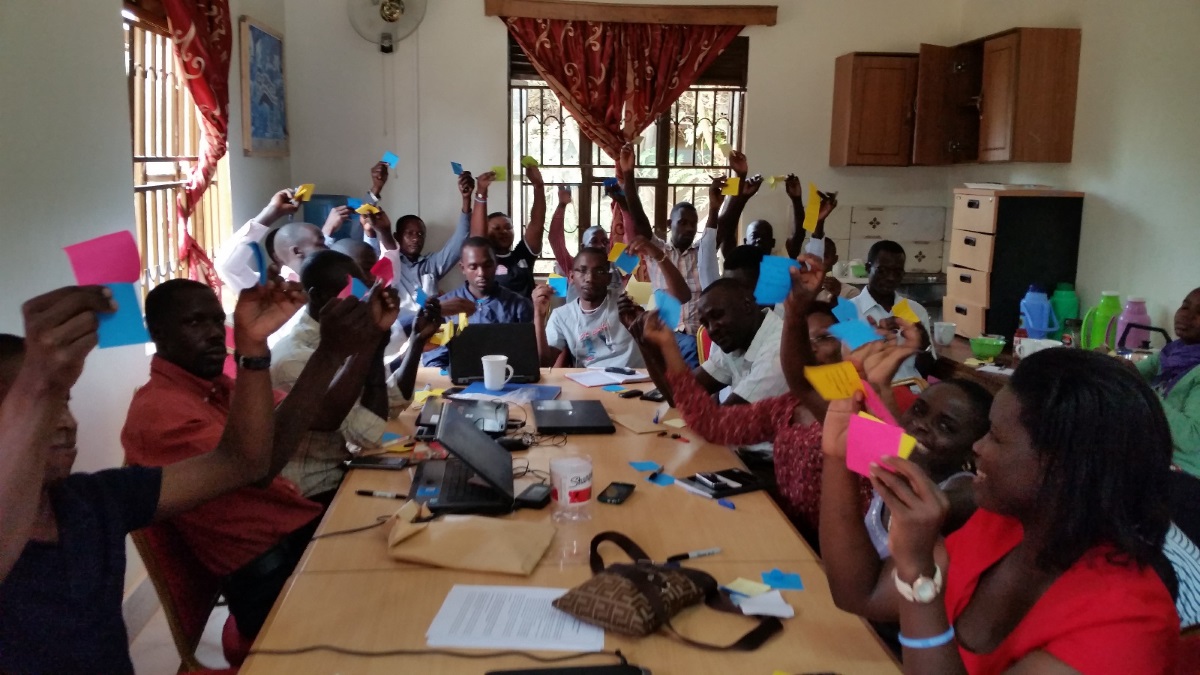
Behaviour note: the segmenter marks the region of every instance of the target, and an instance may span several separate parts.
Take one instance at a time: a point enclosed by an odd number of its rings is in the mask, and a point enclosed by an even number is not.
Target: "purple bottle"
[[[1145,298],[1130,297],[1118,319],[1116,337],[1119,342],[1125,333],[1126,326],[1130,324],[1138,324],[1149,327],[1151,320],[1146,308]],[[1142,347],[1144,343],[1150,340],[1149,332],[1143,329],[1132,328],[1119,346],[1128,349],[1137,349]]]

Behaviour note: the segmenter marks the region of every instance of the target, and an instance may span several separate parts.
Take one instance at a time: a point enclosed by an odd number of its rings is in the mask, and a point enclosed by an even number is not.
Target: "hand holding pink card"
[[[850,418],[847,436],[846,464],[848,469],[864,476],[869,476],[870,463],[879,463],[883,456],[897,456],[908,459],[916,444],[916,439],[908,435],[899,427],[882,422],[861,413]]]
[[[141,276],[141,262],[137,246],[131,231],[119,231],[69,246],[63,248],[74,270],[77,283],[81,285],[91,285],[138,282]]]

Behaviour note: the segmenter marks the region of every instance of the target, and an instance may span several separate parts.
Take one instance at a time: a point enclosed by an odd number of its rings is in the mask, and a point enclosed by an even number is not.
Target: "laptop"
[[[474,424],[476,428],[493,437],[505,435],[508,419],[508,403],[493,401],[456,401],[455,404],[463,415]],[[430,397],[425,403],[417,420],[415,438],[424,441],[435,439],[447,400],[442,398]]]
[[[596,400],[544,400],[533,402],[533,418],[539,433],[544,434],[615,434],[615,426],[601,402]]]
[[[512,383],[535,383],[540,381],[540,367],[535,330],[532,323],[517,323],[470,324],[449,343],[449,375],[453,384],[462,385],[483,380],[481,356],[500,354],[508,356],[508,363],[513,369]]]
[[[432,513],[483,514],[509,513],[514,509],[515,495],[511,454],[476,426],[457,402],[447,402],[443,407],[436,439],[451,455],[445,460],[432,460],[421,463],[414,477],[410,493],[416,501],[426,504]]]

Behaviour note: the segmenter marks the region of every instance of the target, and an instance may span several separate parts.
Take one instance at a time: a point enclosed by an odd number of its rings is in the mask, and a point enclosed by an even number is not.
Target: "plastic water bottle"
[[[1024,321],[1024,326],[1028,333],[1028,337],[1039,339],[1044,339],[1051,333],[1059,329],[1059,322],[1055,315],[1053,308],[1045,292],[1035,285],[1031,285],[1025,296],[1020,303],[1020,314]]]
[[[1050,336],[1053,339],[1062,339],[1067,320],[1079,319],[1079,300],[1072,283],[1058,283],[1050,301],[1055,315],[1063,329],[1052,332]]]

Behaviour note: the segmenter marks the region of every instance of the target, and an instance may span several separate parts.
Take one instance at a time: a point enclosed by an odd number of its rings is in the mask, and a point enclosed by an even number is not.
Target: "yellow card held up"
[[[649,304],[653,290],[651,282],[645,282],[634,280],[630,280],[627,284],[625,290],[628,295],[636,302],[644,307]]]
[[[902,299],[893,306],[893,316],[903,319],[913,324],[917,324],[921,322],[919,317],[911,307],[907,299]]]
[[[739,577],[732,582],[724,584],[724,588],[736,593],[750,597],[760,595],[771,590],[770,586],[744,578]]]
[[[459,331],[460,331],[466,328],[468,324],[468,315],[465,313],[459,313],[458,318],[458,327]]]
[[[765,180],[771,190],[775,189],[778,185],[786,182],[787,176],[783,175],[781,176],[768,176]]]
[[[821,397],[828,401],[850,398],[857,392],[862,390],[862,384],[854,365],[849,360],[837,363],[819,366],[809,366],[804,368],[805,377]]]
[[[373,205],[369,204],[363,204],[355,210],[355,212],[364,215],[370,215],[375,214],[380,212],[380,209]]]
[[[733,150],[729,144],[725,143],[720,143],[717,147],[726,158],[731,158]]]
[[[495,166],[491,167],[491,171],[495,174],[495,180],[500,181],[507,181],[507,170],[505,166],[499,165]]]
[[[523,167],[530,168],[538,167],[539,165],[538,161],[533,157],[528,155],[521,157],[521,164]]]
[[[727,196],[737,196],[740,191],[740,178],[736,176],[727,179],[725,186],[722,190],[721,194]]]
[[[309,201],[315,190],[315,184],[301,184],[294,192],[294,200],[297,200],[305,202]]]
[[[820,207],[820,198],[817,187],[814,183],[809,183],[808,198],[805,210],[805,217],[803,223],[803,229],[811,233],[815,232],[817,224]]]
[[[609,262],[615,262],[627,246],[624,242],[614,242],[610,250],[608,257]]]
[[[914,437],[907,434],[903,434],[898,448],[898,456],[905,459],[908,459],[914,450],[917,441]]]

